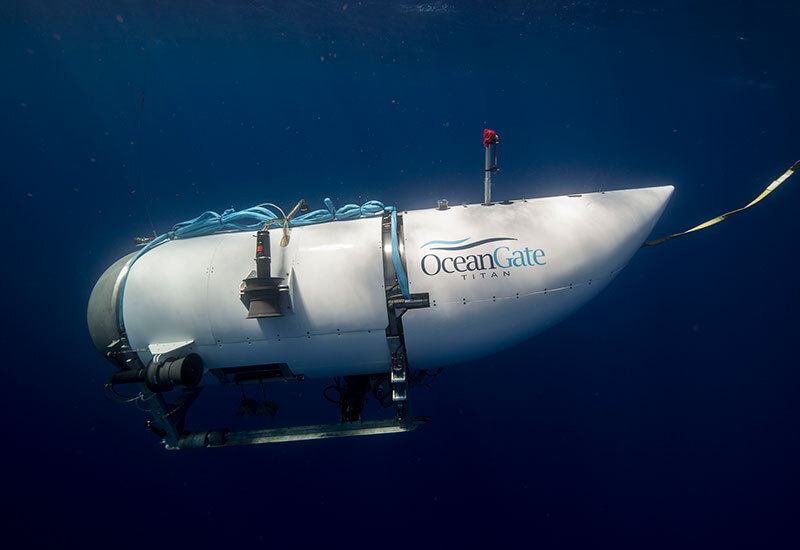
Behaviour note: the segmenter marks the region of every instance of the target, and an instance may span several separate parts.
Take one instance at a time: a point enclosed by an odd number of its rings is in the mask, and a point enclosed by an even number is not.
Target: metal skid
[[[260,444],[343,437],[386,434],[405,432],[413,430],[419,425],[430,421],[424,417],[419,417],[411,421],[401,422],[395,419],[368,421],[357,423],[350,423],[301,426],[260,430],[238,431],[217,430],[194,432],[188,432],[182,435],[176,447],[165,443],[165,448],[169,450]]]
[[[341,422],[337,424],[328,424],[306,425],[267,429],[245,430],[233,430],[225,429],[190,431],[174,430],[175,438],[166,433],[162,440],[166,449],[175,450],[260,444],[345,437],[400,433],[414,430],[417,426],[431,422],[428,417],[416,417],[412,418],[408,416],[408,383],[407,368],[405,364],[396,378],[393,371],[391,384],[395,417],[390,419],[372,420],[361,420],[359,414],[359,420],[347,420],[343,409]],[[181,417],[177,417],[174,421],[181,422]]]

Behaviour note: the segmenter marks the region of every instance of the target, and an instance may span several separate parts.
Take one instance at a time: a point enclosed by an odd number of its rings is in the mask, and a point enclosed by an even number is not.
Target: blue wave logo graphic
[[[504,241],[516,241],[516,238],[506,237],[496,237],[484,239],[471,243],[465,244],[461,244],[469,241],[470,237],[464,239],[452,241],[436,240],[425,243],[419,248],[425,248],[432,245],[450,245],[448,246],[431,248],[430,250],[445,251],[454,251],[465,250],[493,242]]]
[[[420,248],[424,248],[430,245],[436,244],[451,245],[455,245],[463,243],[469,240],[469,237],[464,239],[454,241],[436,240],[430,241],[420,246]]]

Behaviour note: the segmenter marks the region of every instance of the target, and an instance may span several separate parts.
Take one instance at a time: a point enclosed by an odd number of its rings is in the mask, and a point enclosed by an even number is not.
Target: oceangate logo
[[[479,278],[509,277],[512,269],[546,265],[545,253],[542,249],[520,248],[513,243],[497,246],[490,252],[478,252],[464,255],[447,253],[467,250],[494,243],[518,240],[511,237],[492,237],[472,242],[467,238],[453,241],[435,240],[423,244],[420,248],[430,250],[421,259],[421,269],[427,276],[435,276],[441,273],[454,274],[459,273],[465,281],[469,276],[473,279]]]

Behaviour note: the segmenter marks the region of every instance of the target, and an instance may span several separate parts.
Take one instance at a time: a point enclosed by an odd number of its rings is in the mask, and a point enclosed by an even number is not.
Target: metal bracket
[[[408,395],[408,385],[407,368],[404,354],[402,350],[398,350],[392,360],[392,366],[390,376],[392,391],[392,398],[395,403],[407,401]]]
[[[194,339],[175,342],[165,343],[149,344],[148,347],[149,352],[154,356],[177,352],[189,346],[194,343]]]

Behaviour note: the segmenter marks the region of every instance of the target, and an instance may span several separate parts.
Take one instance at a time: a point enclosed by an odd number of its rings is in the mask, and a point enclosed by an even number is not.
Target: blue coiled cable
[[[189,238],[212,234],[224,231],[256,231],[274,224],[281,224],[285,223],[283,218],[264,206],[255,206],[243,210],[237,211],[232,208],[225,210],[221,215],[212,211],[207,211],[195,218],[175,224],[170,231],[157,237],[146,245],[133,257],[121,282],[117,306],[120,327],[124,327],[122,307],[125,284],[131,267],[143,254],[167,240]],[[392,214],[391,227],[393,263],[402,294],[406,299],[410,298],[407,279],[400,255],[397,232],[396,209],[392,207],[386,207],[379,201],[369,201],[361,205],[348,204],[336,210],[331,198],[325,198],[323,202],[326,208],[317,210],[292,218],[288,223],[289,227],[305,226],[337,220],[346,220],[370,217],[388,212]]]

